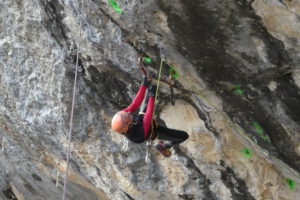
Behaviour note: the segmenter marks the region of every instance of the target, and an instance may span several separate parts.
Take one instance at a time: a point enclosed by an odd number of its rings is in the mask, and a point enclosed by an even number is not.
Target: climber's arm
[[[127,108],[123,109],[123,111],[130,112],[134,112],[139,107],[142,102],[144,98],[147,87],[145,85],[141,85],[138,92],[136,96],[133,100],[132,102]]]
[[[154,85],[151,85],[149,90],[148,92],[149,96],[149,100],[147,105],[147,109],[143,120],[144,136],[145,139],[148,135],[150,131],[149,131],[151,124],[153,116],[155,100],[156,88],[158,88]]]
[[[153,97],[149,97],[149,99],[147,107],[146,113],[143,120],[144,136],[145,139],[148,136],[153,116],[154,106],[155,98],[152,96]]]
[[[141,104],[145,96],[145,93],[147,89],[151,83],[152,78],[147,76],[143,76],[143,82],[139,89],[139,90],[136,96],[133,100],[131,104],[125,109],[123,109],[123,111],[130,112],[134,112]]]

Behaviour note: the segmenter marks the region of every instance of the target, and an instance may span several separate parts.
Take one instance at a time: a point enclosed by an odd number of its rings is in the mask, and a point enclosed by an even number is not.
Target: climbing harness
[[[68,138],[68,142],[67,157],[67,161],[66,165],[64,182],[63,195],[63,200],[65,200],[67,188],[68,176],[68,171],[70,159],[70,152],[71,142],[72,130],[74,114],[75,101],[76,91],[76,87],[78,71],[79,58],[80,42],[81,35],[82,31],[81,32],[82,19],[83,1],[84,0],[81,0],[81,4],[79,24],[79,38],[77,51],[76,60],[75,78],[74,79],[73,92],[72,103],[70,120]]]

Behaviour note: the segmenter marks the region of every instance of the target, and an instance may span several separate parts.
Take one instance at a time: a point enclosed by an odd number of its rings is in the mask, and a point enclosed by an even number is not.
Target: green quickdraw
[[[296,183],[293,179],[289,178],[287,178],[286,181],[289,189],[291,190],[295,189],[296,185]]]
[[[169,72],[170,76],[174,79],[176,79],[179,75],[179,74],[173,66],[168,66],[170,67]]]
[[[121,14],[122,12],[122,10],[116,1],[112,0],[109,0],[109,3],[112,8],[117,12]]]
[[[253,153],[251,149],[249,148],[243,148],[241,151],[243,156],[246,158],[251,158],[253,155]]]
[[[143,57],[143,61],[149,64],[152,62],[152,59],[148,57]]]
[[[169,69],[168,70],[169,76],[167,77],[159,77],[159,80],[157,81],[161,81],[169,85],[170,90],[171,100],[172,105],[176,105],[175,104],[174,92],[173,87],[175,79],[179,76],[179,74],[175,68],[175,67],[172,66],[164,62],[164,60],[161,61],[160,70],[162,70],[164,63],[166,64]],[[138,66],[143,74],[146,76],[148,75],[148,74],[143,65],[143,62],[148,64],[152,63],[152,59],[149,57],[148,56],[144,56],[144,54],[141,54],[138,59]]]
[[[175,105],[174,91],[173,90],[174,81],[178,76],[179,74],[178,73],[173,66],[168,66],[170,67],[169,70],[169,74],[170,74],[168,78],[168,81],[170,89],[171,97],[171,101],[172,105]]]

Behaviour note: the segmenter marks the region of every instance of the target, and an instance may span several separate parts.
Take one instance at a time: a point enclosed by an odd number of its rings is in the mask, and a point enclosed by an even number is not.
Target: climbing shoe
[[[165,157],[170,157],[171,155],[170,147],[163,142],[164,141],[160,141],[158,142],[153,146]]]

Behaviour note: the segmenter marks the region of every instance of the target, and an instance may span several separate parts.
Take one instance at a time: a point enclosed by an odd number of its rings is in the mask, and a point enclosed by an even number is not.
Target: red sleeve
[[[138,109],[138,108],[141,104],[144,98],[147,87],[143,85],[139,88],[139,90],[136,96],[133,100],[132,103],[126,108],[122,110],[128,112],[133,112]]]
[[[147,107],[146,113],[143,120],[144,136],[145,139],[148,135],[150,126],[152,121],[154,108],[154,102],[155,98],[153,97],[149,97],[149,99]]]

